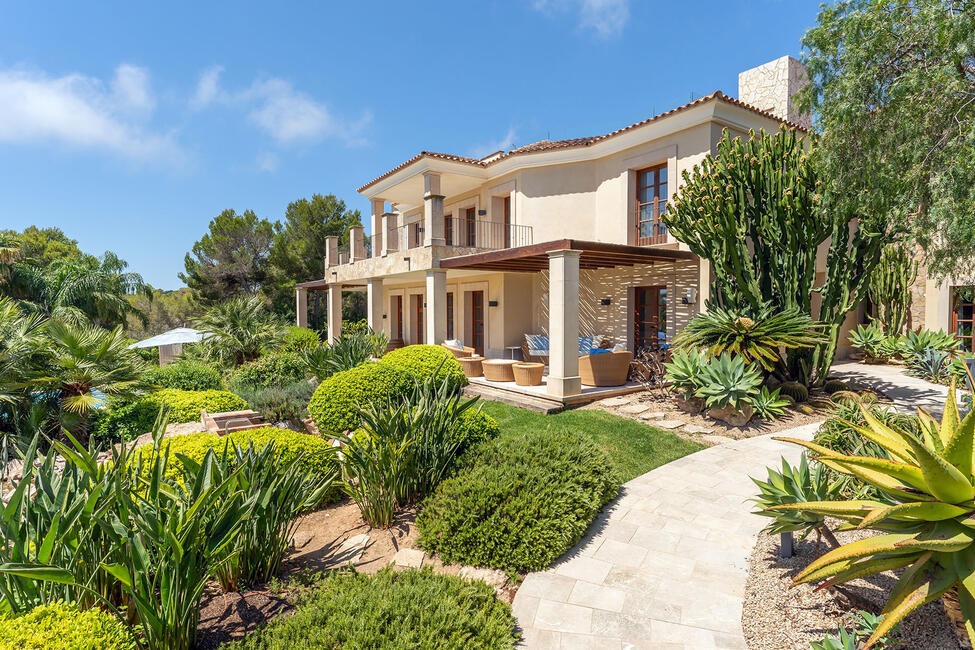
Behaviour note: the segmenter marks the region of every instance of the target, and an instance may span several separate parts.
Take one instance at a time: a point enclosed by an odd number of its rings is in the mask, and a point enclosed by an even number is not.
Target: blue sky
[[[0,3],[0,228],[58,225],[90,253],[114,250],[156,287],[177,288],[184,255],[222,209],[252,210],[278,220],[291,200],[316,193],[334,193],[367,216],[368,204],[354,189],[423,149],[477,156],[546,138],[580,137],[607,132],[718,89],[737,95],[737,73],[785,54],[799,55],[799,37],[816,21],[817,1],[651,2],[644,0],[483,0],[479,2],[299,3],[204,2]]]

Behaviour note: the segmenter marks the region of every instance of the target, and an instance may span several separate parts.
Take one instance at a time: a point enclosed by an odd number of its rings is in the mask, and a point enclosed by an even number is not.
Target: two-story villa
[[[304,324],[307,290],[327,290],[329,339],[341,333],[341,292],[366,290],[369,326],[386,332],[396,344],[438,343],[457,338],[485,357],[502,357],[521,345],[526,334],[548,334],[550,350],[546,391],[560,400],[579,394],[578,335],[599,335],[634,350],[667,341],[706,304],[711,280],[709,266],[669,234],[661,219],[685,172],[714,150],[724,128],[745,137],[750,129],[776,131],[783,122],[804,131],[809,120],[795,113],[793,96],[805,79],[804,66],[788,56],[740,74],[738,100],[717,91],[674,109],[604,135],[555,141],[545,140],[478,159],[424,151],[363,185],[358,191],[372,201],[371,236],[367,242],[362,228],[352,228],[349,251],[339,251],[336,238],[329,239],[325,278],[297,285],[298,324]]]

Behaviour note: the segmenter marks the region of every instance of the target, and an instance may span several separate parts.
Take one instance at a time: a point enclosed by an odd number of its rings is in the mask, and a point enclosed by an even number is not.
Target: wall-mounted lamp
[[[682,298],[682,304],[694,304],[696,301],[696,290],[697,289],[693,288],[686,289]]]
[[[481,216],[485,216],[487,213],[486,209],[479,209],[478,211],[478,215]]]
[[[387,319],[387,314],[383,314],[382,317],[382,319]]]
[[[611,299],[609,298],[604,298],[600,300],[600,304],[604,306],[612,305],[611,304]]]
[[[490,307],[497,307],[499,303],[498,302],[497,300],[489,300],[488,305]]]

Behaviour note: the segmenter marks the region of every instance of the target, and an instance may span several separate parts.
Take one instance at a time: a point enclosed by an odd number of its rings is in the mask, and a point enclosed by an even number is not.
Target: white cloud
[[[510,149],[515,144],[516,133],[514,127],[511,127],[503,137],[487,144],[474,147],[471,154],[476,158],[481,158],[501,150],[506,151]]]
[[[295,88],[290,82],[279,78],[271,78],[253,82],[250,87],[236,92],[225,91],[219,82],[223,67],[213,66],[202,73],[190,106],[200,109],[217,103],[245,110],[250,121],[281,144],[315,141],[328,137],[340,138],[350,145],[362,144],[364,140],[362,134],[372,119],[372,115],[367,111],[354,120],[345,120],[334,115],[324,103]]]
[[[201,74],[194,96],[191,100],[191,107],[198,109],[202,109],[214,102],[220,94],[219,77],[223,70],[222,66],[215,65],[208,68]]]
[[[24,143],[43,142],[63,144],[76,147],[108,150],[132,159],[182,161],[185,156],[170,135],[155,132],[146,126],[145,121],[155,104],[145,69],[123,63],[116,69],[114,79],[108,84],[97,78],[75,74],[55,78],[34,70],[16,69],[0,70],[0,142]]]
[[[629,0],[533,0],[533,7],[537,10],[550,13],[557,11],[575,11],[579,12],[580,27],[591,29],[601,38],[611,38],[621,34],[629,17]]]
[[[280,162],[279,158],[276,154],[269,152],[262,152],[257,157],[257,166],[260,171],[272,173],[278,169]]]

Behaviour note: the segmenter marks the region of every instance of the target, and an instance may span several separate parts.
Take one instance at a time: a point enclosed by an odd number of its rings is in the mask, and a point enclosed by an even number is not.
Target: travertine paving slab
[[[749,476],[766,477],[765,467],[779,465],[781,456],[797,463],[801,448],[763,436],[742,440],[731,440],[667,464],[624,484],[619,497],[601,512],[581,541],[546,571],[528,574],[516,595],[512,608],[524,635],[522,647],[534,650],[553,648],[637,648],[714,650],[746,648],[740,621],[749,556],[757,534],[768,521],[751,513],[752,504],[744,500],[756,493]],[[816,423],[775,434],[810,440],[820,424]]]

